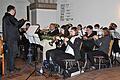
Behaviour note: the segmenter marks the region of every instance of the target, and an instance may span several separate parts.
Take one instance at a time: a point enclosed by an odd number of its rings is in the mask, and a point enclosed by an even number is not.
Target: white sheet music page
[[[35,33],[39,26],[37,25],[31,25],[28,29],[25,34],[24,34],[27,39],[28,39],[30,43],[39,44],[40,44],[40,40],[38,34],[35,34]]]
[[[31,25],[26,32],[26,33],[30,35],[34,35],[39,26],[37,25]]]
[[[35,45],[36,44],[40,44],[40,40],[38,34],[34,34],[34,39],[33,37],[34,40]]]

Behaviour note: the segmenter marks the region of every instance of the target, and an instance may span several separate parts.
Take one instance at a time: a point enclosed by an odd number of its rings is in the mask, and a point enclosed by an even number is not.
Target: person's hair
[[[71,24],[67,24],[65,25],[68,30],[70,28],[74,25]]]
[[[100,25],[99,24],[95,24],[94,27],[96,27],[100,28]]]
[[[52,25],[56,26],[55,23],[50,23],[50,25]]]
[[[66,37],[69,36],[69,32],[67,27],[65,26],[67,25],[62,25],[61,28],[64,29],[64,34],[62,36]]]
[[[109,30],[115,30],[116,27],[117,29],[117,24],[113,23],[111,23],[109,27]]]
[[[7,8],[7,12],[11,11],[12,10],[16,8],[12,5],[9,5]]]
[[[70,24],[66,24],[66,26],[73,27],[73,24],[69,23]]]
[[[92,25],[88,25],[87,28],[92,29],[93,29]]]
[[[26,27],[27,25],[30,26],[30,23],[26,23]]]
[[[76,35],[78,35],[78,28],[76,27],[72,27],[71,30],[74,30]]]
[[[82,29],[82,24],[78,24],[77,26],[80,26]]]
[[[110,35],[110,32],[108,28],[106,27],[103,28],[104,36],[106,36]]]
[[[109,30],[107,29],[109,28],[105,27],[101,30]]]

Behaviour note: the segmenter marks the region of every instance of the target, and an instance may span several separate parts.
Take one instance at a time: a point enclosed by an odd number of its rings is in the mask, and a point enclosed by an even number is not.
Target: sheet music
[[[37,25],[34,25],[30,26],[26,32],[25,34],[24,32],[25,37],[29,40],[30,43],[39,44],[40,44],[40,40],[38,34],[35,34],[35,33],[39,26]]]
[[[37,25],[31,25],[26,32],[26,33],[30,35],[34,35],[39,26]]]
[[[33,38],[35,42],[35,44],[40,44],[40,40],[38,34],[34,34],[34,37]]]

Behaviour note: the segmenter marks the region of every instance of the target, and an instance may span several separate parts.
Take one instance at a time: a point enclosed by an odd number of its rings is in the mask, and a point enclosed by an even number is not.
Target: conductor
[[[9,72],[12,73],[13,73],[15,69],[17,69],[15,66],[14,60],[17,53],[18,54],[19,53],[18,46],[18,42],[17,42],[19,38],[19,30],[18,32],[19,28],[21,28],[23,24],[24,24],[26,20],[22,19],[18,21],[15,17],[16,13],[16,10],[14,6],[13,5],[9,5],[7,8],[7,11],[3,17],[2,22],[3,37],[3,42],[4,40],[5,44],[7,44],[8,49],[8,53],[5,54],[5,56],[6,70],[7,68]]]

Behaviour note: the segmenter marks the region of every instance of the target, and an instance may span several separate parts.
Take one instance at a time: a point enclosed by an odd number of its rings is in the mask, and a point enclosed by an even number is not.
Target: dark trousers
[[[108,60],[108,55],[105,53],[101,51],[95,50],[96,51],[87,52],[87,56],[91,64],[91,66],[94,66],[94,56],[104,56],[106,60],[107,58]]]
[[[19,54],[18,44],[17,41],[9,40],[6,42],[8,48],[7,49],[5,52],[6,52],[5,55],[5,63],[6,61],[5,65],[6,63],[6,68],[4,68],[10,70],[8,71],[13,71],[15,66],[15,60],[16,54]]]
[[[64,51],[57,49],[51,49],[53,50],[48,50],[46,53],[46,58],[49,62],[49,58],[51,57],[54,63],[58,64],[61,68],[65,69],[65,64],[63,60],[68,59],[74,59],[76,58],[72,55],[68,53],[65,53]]]

